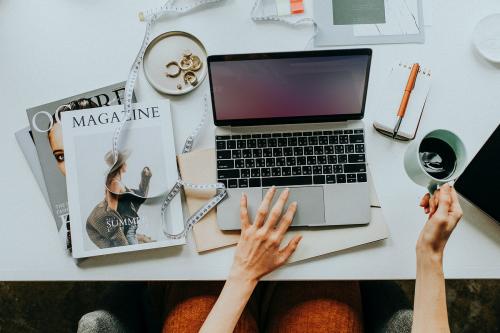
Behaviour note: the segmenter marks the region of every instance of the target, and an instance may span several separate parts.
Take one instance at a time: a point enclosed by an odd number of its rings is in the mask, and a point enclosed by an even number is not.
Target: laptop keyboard
[[[294,186],[320,184],[353,183],[367,182],[367,170],[365,152],[364,132],[362,128],[345,130],[304,132],[289,132],[264,134],[216,136],[217,173],[219,182],[223,183],[229,188],[268,187],[273,186]]]

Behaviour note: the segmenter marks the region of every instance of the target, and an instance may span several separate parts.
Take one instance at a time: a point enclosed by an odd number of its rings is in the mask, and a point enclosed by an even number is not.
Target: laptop
[[[217,179],[227,187],[228,197],[217,207],[217,222],[221,230],[240,230],[239,207],[242,192],[247,194],[250,217],[254,217],[265,193],[272,185],[276,186],[279,192],[286,188],[290,189],[289,203],[297,200],[298,208],[292,226],[315,227],[369,224],[371,216],[367,178],[366,151],[363,119],[369,78],[372,53],[372,49],[354,49],[350,50],[335,50],[225,55],[213,55],[208,57],[208,67],[214,122],[216,126],[215,136]]]

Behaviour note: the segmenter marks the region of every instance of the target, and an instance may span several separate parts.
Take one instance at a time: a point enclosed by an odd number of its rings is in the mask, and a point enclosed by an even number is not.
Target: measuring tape
[[[227,193],[225,186],[221,183],[211,184],[192,184],[184,182],[181,178],[178,171],[178,179],[176,183],[168,193],[161,207],[161,215],[163,226],[163,231],[166,237],[170,239],[177,239],[184,238],[193,226],[222,201],[226,197]],[[158,19],[171,14],[184,14],[200,7],[224,1],[225,0],[199,0],[187,5],[177,5],[175,0],[169,0],[165,4],[158,8],[139,13],[139,20],[147,22],[144,37],[139,51],[130,70],[125,87],[124,110],[124,114],[123,119],[127,119],[132,112],[132,99],[134,87],[137,80],[140,67],[147,47],[150,42],[152,28]],[[184,223],[184,227],[182,231],[176,234],[171,234],[167,229],[166,212],[169,205],[175,196],[179,194],[183,187],[195,190],[215,190],[217,194],[213,197]],[[251,11],[251,19],[256,22],[263,21],[271,21],[280,22],[294,26],[305,24],[313,24],[315,32],[310,41],[308,41],[307,46],[317,33],[317,26],[312,18],[303,18],[296,20],[292,20],[286,19],[277,15],[261,16],[257,15],[257,10],[262,4],[262,0],[256,0]],[[204,110],[201,119],[199,123],[188,137],[185,142],[182,152],[184,154],[188,153],[192,150],[195,140],[204,124],[208,114],[208,98],[205,94],[204,99]],[[127,122],[122,121],[115,131],[112,140],[112,150],[114,161],[113,165],[117,163],[118,159],[118,150],[119,140],[123,129]],[[107,187],[108,192],[119,195],[119,193],[114,193]],[[130,193],[131,195],[140,196],[135,193]]]
[[[315,25],[315,21],[311,18],[305,18],[303,17],[296,20],[292,20],[292,19],[277,15],[272,15],[258,16],[257,11],[262,5],[262,0],[256,0],[252,8],[251,12],[251,16],[252,20],[256,21],[272,21],[281,22],[290,25],[294,26],[302,24],[311,24]]]
[[[169,204],[177,194],[181,191],[182,187],[197,190],[216,190],[216,195],[210,199],[207,203],[195,212],[184,224],[184,228],[181,232],[174,234],[169,233],[166,227],[166,223],[163,223],[163,231],[167,238],[176,239],[184,238],[191,228],[205,216],[209,212],[214,208],[226,197],[227,193],[225,186],[221,183],[211,184],[193,184],[187,183],[180,179],[179,179],[170,191],[162,204],[161,211],[162,221],[165,221],[165,213]]]
[[[184,238],[194,225],[198,222],[211,210],[215,207],[226,197],[227,193],[225,186],[221,183],[209,184],[193,184],[185,182],[180,177],[167,195],[161,207],[161,214],[163,225],[163,231],[166,237],[170,239],[177,239]],[[184,223],[184,227],[182,231],[176,234],[171,234],[167,229],[167,224],[165,219],[166,215],[166,211],[170,203],[176,195],[180,192],[183,187],[195,190],[215,190],[217,194],[213,197],[190,217]],[[208,114],[208,98],[205,94],[204,99],[204,110],[199,123],[185,142],[182,153],[188,153],[192,150],[195,140],[204,124]]]
[[[312,40],[317,36],[318,30],[317,24],[313,18],[308,17],[304,17],[294,20],[287,17],[280,16],[276,15],[271,15],[259,16],[257,12],[262,5],[262,0],[256,0],[252,8],[251,13],[251,19],[255,22],[262,22],[266,21],[275,22],[280,22],[294,27],[305,24],[313,26],[314,30],[313,34],[306,44],[305,49],[307,49]]]

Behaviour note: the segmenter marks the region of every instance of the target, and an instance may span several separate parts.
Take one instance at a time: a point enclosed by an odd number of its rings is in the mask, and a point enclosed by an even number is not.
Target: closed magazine
[[[48,196],[47,189],[43,177],[42,169],[41,169],[37,154],[36,148],[35,148],[31,132],[29,126],[19,130],[15,134],[16,140],[31,170],[35,179],[39,186],[44,198],[49,206],[50,208],[50,201]],[[66,239],[63,240],[66,242]]]
[[[165,218],[162,220],[161,209],[165,194],[174,186],[178,178],[170,105],[168,101],[156,101],[147,103],[134,104],[133,111],[126,121],[119,140],[116,164],[112,150],[112,142],[115,131],[121,125],[124,114],[124,106],[116,106],[66,112],[61,113],[65,150],[69,212],[71,216],[71,233],[73,248],[73,257],[80,258],[107,254],[142,250],[184,244],[185,238],[173,240],[166,237],[166,233],[173,234],[181,232],[183,228],[183,215],[180,195],[175,196],[165,211]]]
[[[54,217],[57,230],[65,249],[71,250],[70,225],[70,218],[67,205],[65,152],[59,115],[64,110],[77,110],[105,106],[118,105],[122,103],[125,88],[125,81],[105,87],[27,109],[27,113],[30,129],[28,133],[32,138],[34,147],[29,147],[30,142],[26,138],[26,132],[23,138],[22,149],[31,165],[36,159],[40,167],[31,167],[38,181],[38,171],[42,174],[50,207]],[[32,154],[34,150],[37,154],[36,158],[28,158],[27,153]],[[44,192],[42,182],[39,181],[40,186]]]

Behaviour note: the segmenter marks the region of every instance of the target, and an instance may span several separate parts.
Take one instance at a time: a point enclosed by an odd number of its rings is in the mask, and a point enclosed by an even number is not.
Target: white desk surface
[[[0,195],[0,280],[152,280],[185,279],[190,280],[225,279],[232,260],[233,249],[229,248],[198,256],[194,250],[191,238],[187,246],[90,259],[78,266],[61,251],[50,212],[14,138],[14,132],[27,125],[26,108],[124,80],[142,39],[145,25],[137,20],[137,12],[162,4],[160,0],[136,1],[131,0],[77,1],[0,0],[0,89],[2,108]],[[391,232],[389,240],[285,267],[266,278],[283,280],[322,279],[413,279],[415,275],[415,243],[425,218],[417,203],[424,190],[411,182],[403,170],[403,154],[407,145],[393,142],[376,134],[371,128],[371,122],[377,111],[377,96],[382,93],[380,87],[393,63],[400,60],[421,62],[433,69],[433,85],[419,133],[441,127],[456,131],[463,139],[472,157],[500,121],[500,69],[479,57],[472,48],[471,35],[476,24],[483,16],[500,11],[500,2],[495,0],[467,1],[442,0],[434,3],[433,26],[426,28],[426,43],[422,45],[375,45],[366,114],[366,122],[369,159],[377,188]],[[312,34],[312,27],[292,28],[281,24],[252,22],[249,15],[253,1],[227,0],[223,6],[215,6],[181,18],[165,19],[155,27],[155,33],[171,30],[185,30],[193,33],[201,39],[210,53],[302,50]],[[444,264],[445,275],[449,278],[500,278],[500,227],[468,204],[464,207],[465,215],[447,246]],[[202,87],[188,97],[172,98],[176,140],[178,150],[201,112],[202,96],[209,90],[206,80]],[[136,90],[139,100],[160,97],[141,76]],[[213,147],[213,126],[210,117],[197,148]],[[486,181],[484,186],[499,186]]]

